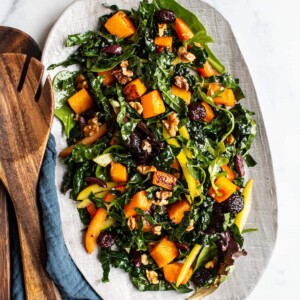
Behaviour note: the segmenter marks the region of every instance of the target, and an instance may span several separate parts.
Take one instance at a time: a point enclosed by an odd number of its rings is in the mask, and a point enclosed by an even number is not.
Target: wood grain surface
[[[36,193],[39,171],[49,134],[53,116],[53,97],[50,79],[47,79],[38,101],[35,100],[43,72],[43,65],[33,57],[29,62],[26,55],[18,54],[0,54],[0,103],[1,107],[0,114],[0,138],[2,142],[0,146],[0,178],[11,197],[17,218],[21,249],[26,295],[27,299],[57,299],[54,285],[45,271],[45,257],[46,251],[43,240],[36,198]],[[24,83],[20,86],[20,78],[24,78]],[[28,70],[25,69],[28,62]]]
[[[0,299],[10,299],[11,284],[10,265],[10,249],[9,228],[9,224],[8,201],[11,201],[8,196],[2,183],[0,181],[0,214],[1,218],[0,227],[0,274],[2,274],[2,279],[0,282]],[[39,47],[35,41],[28,35],[20,30],[16,29],[10,27],[0,26],[0,53],[22,53],[40,60],[41,56],[41,51]]]

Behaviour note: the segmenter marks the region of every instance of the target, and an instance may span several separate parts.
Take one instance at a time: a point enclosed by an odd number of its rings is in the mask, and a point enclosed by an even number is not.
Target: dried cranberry
[[[237,173],[241,176],[245,176],[245,172],[243,160],[242,156],[239,154],[238,154],[235,156],[234,167]]]
[[[141,265],[142,264],[141,259],[141,253],[135,249],[131,249],[130,252],[130,254],[131,256],[135,267],[139,268]]]
[[[237,214],[241,211],[243,210],[244,206],[244,200],[242,196],[243,195],[234,194],[236,195],[233,195],[227,200],[223,202],[224,207],[226,211],[231,213],[233,214]]]
[[[196,286],[201,287],[202,287],[212,278],[213,274],[214,273],[210,270],[202,267],[199,267],[195,272],[192,277],[192,280]]]
[[[177,242],[178,243],[175,243],[177,248],[183,251],[187,251],[189,248],[186,244]]]
[[[102,187],[106,188],[107,186],[107,184],[105,182],[98,178],[94,177],[86,177],[85,179],[88,184],[97,184]]]
[[[104,52],[108,54],[113,54],[120,55],[122,52],[122,47],[118,44],[114,44],[116,45],[105,46],[107,47],[102,48],[102,52]]]
[[[105,232],[101,232],[101,233],[97,239],[97,243],[100,247],[104,248],[108,248],[112,246],[114,243],[116,239],[116,235],[115,235],[111,233]]]
[[[83,129],[86,125],[86,119],[85,121],[84,117],[80,116],[78,118],[78,122],[81,130],[83,130]]]
[[[170,23],[174,21],[175,21],[176,17],[175,13],[171,10],[163,9],[159,10],[158,10],[155,15],[156,19],[159,23]]]
[[[189,110],[188,114],[190,119],[193,121],[203,121],[203,120],[206,116],[206,111],[204,107],[201,103],[193,103],[189,105]]]

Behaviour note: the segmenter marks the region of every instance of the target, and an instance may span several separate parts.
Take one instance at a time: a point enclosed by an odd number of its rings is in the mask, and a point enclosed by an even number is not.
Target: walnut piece
[[[132,216],[133,217],[129,217],[127,223],[128,226],[131,231],[139,229],[138,228],[138,224],[136,218]]]
[[[187,91],[189,90],[189,85],[186,79],[182,76],[176,76],[174,82],[174,83],[178,88],[183,89]]]
[[[165,23],[158,23],[158,31],[159,29],[158,33],[159,37],[162,37],[164,34],[164,32],[167,28],[167,24]]]
[[[130,70],[128,70],[128,68],[129,64],[127,60],[122,62],[121,63],[120,65],[122,69],[122,74],[125,76],[131,77],[133,76],[133,72]]]
[[[161,232],[162,226],[154,226],[151,231],[152,231],[153,234],[157,235],[161,235]]]
[[[188,232],[193,230],[194,228],[194,220],[190,220],[189,226],[187,227],[186,231]]]
[[[91,136],[98,132],[100,124],[98,120],[98,113],[97,115],[89,120],[86,126],[84,126],[83,131],[85,137]]]
[[[154,199],[152,202],[153,204],[159,206],[165,206],[169,204],[168,200],[164,199],[156,201]]]
[[[141,257],[141,263],[144,265],[148,265],[149,263],[148,256],[146,254],[142,254]]]
[[[137,167],[137,171],[141,174],[143,175],[147,175],[147,174],[152,172],[157,171],[156,167],[153,166],[141,165]]]
[[[80,74],[76,76],[75,81],[75,86],[76,90],[82,90],[80,89],[84,88],[88,89],[89,87],[88,82],[85,76],[81,74]]]
[[[143,110],[143,105],[142,107],[141,103],[137,102],[129,102],[129,104],[138,114],[142,114]]]
[[[157,191],[155,195],[157,199],[165,200],[171,197],[172,196],[172,192],[168,191],[167,191],[163,190],[165,191]]]
[[[175,137],[178,130],[179,119],[177,118],[177,114],[174,112],[173,112],[168,116],[167,120],[162,120],[163,123],[167,129],[167,130],[171,137]]]
[[[152,147],[150,143],[146,140],[143,140],[142,143],[142,149],[147,152],[150,153],[152,152]]]
[[[185,63],[193,62],[196,58],[197,57],[193,54],[189,52],[188,52],[183,46],[178,49],[178,54],[180,57],[182,62]]]
[[[146,270],[146,275],[148,279],[148,281],[152,284],[157,284],[159,283],[158,276],[157,272],[150,270],[152,271]]]

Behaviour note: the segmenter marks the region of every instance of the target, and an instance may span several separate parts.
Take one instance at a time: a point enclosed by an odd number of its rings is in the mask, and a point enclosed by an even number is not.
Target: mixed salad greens
[[[190,281],[194,284],[197,293],[203,295],[213,292],[227,277],[237,257],[244,255],[242,232],[250,202],[249,195],[253,180],[249,181],[245,190],[245,176],[244,161],[250,168],[256,164],[249,151],[256,132],[256,124],[251,113],[239,102],[244,96],[237,79],[225,72],[225,68],[208,47],[208,43],[213,41],[197,17],[173,0],[143,0],[137,10],[120,10],[116,5],[110,6],[111,13],[100,17],[98,30],[68,36],[66,47],[78,46],[77,50],[63,62],[49,67],[79,65],[80,70],[75,72],[61,71],[53,80],[56,102],[56,115],[63,123],[69,146],[59,154],[67,168],[62,187],[63,192],[70,190],[70,198],[80,201],[78,207],[79,216],[88,229],[84,232],[86,249],[89,254],[99,247],[99,257],[103,270],[103,282],[109,281],[110,267],[120,268],[129,273],[132,284],[141,291],[175,290],[181,293],[191,292]]]

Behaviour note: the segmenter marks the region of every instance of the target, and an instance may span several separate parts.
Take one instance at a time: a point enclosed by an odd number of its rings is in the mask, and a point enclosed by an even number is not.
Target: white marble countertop
[[[300,20],[295,0],[250,0],[208,0],[206,1],[220,11],[230,23],[236,36],[240,47],[251,72],[257,92],[265,122],[273,158],[275,176],[276,180],[279,209],[279,227],[277,244],[269,266],[259,283],[248,300],[269,299],[277,300],[286,299],[298,299],[297,286],[300,275],[300,261],[298,253],[300,246],[299,231],[300,227],[297,223],[298,215],[300,211],[300,202],[297,189],[299,185],[300,155],[300,125],[299,121],[300,107],[298,96],[300,92],[300,86],[296,79],[300,68],[300,63],[298,58],[300,45]],[[1,0],[0,24],[21,29],[29,34],[43,47],[48,33],[51,27],[62,12],[74,0]]]

